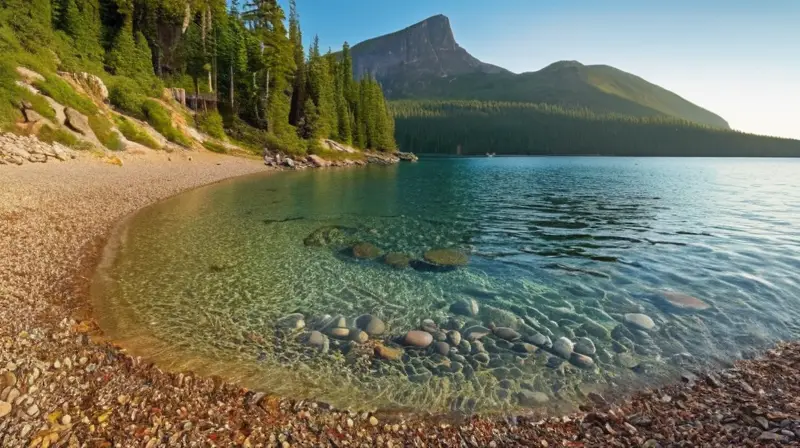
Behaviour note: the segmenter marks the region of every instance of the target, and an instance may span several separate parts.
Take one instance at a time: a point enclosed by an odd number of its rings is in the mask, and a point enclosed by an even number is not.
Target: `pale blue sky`
[[[307,39],[318,33],[323,48],[338,48],[345,39],[352,45],[366,39],[398,30],[436,14],[449,16],[458,43],[478,58],[516,72],[535,71],[557,60],[577,60],[586,64],[607,64],[638,75],[722,116],[736,129],[763,134],[800,138],[800,0],[695,0],[644,1],[622,0],[406,0],[400,2],[374,0],[297,0],[303,30]]]

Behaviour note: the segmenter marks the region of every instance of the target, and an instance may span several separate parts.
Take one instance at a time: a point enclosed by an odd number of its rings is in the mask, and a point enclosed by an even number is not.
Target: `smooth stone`
[[[353,257],[361,259],[374,259],[380,256],[381,252],[379,248],[371,243],[365,242],[360,242],[351,247],[351,252]]]
[[[421,329],[432,334],[437,332],[439,330],[437,324],[431,319],[424,319],[421,323]]]
[[[532,344],[526,343],[518,343],[514,345],[512,349],[516,352],[526,354],[530,354],[535,352],[537,347]]]
[[[697,298],[684,294],[676,292],[667,291],[662,293],[662,296],[666,303],[679,310],[702,311],[712,307],[708,304]]]
[[[452,330],[447,332],[447,341],[454,346],[459,346],[461,342],[462,339],[460,331]]]
[[[447,338],[447,336],[445,332],[441,331],[437,331],[433,333],[434,339],[435,341],[446,342]]]
[[[502,350],[510,350],[513,346],[514,345],[510,342],[505,340],[500,339],[502,340],[497,340],[494,346],[496,348]]]
[[[0,401],[0,418],[4,417],[10,413],[12,409],[12,404],[4,401]]]
[[[488,364],[490,360],[490,358],[488,354],[484,352],[483,352],[475,354],[472,359],[481,364]]]
[[[525,389],[516,394],[517,399],[521,406],[539,406],[546,403],[550,400],[547,395],[541,392],[536,392]]]
[[[324,333],[328,332],[332,329],[337,328],[347,328],[347,321],[345,317],[341,315],[337,315],[326,320],[321,323],[319,330]]]
[[[643,314],[637,313],[630,313],[624,315],[624,322],[629,325],[635,328],[647,331],[652,330],[655,326],[654,321],[648,316]]]
[[[572,353],[574,348],[574,344],[568,338],[564,337],[560,337],[553,343],[552,350],[554,353],[565,359],[569,359]]]
[[[631,340],[635,338],[632,332],[623,324],[619,324],[612,330],[611,334],[613,339],[620,341],[624,338]]]
[[[582,337],[577,340],[574,348],[574,352],[584,355],[589,356],[593,356],[596,352],[596,348],[593,342],[589,338]]]
[[[416,330],[412,330],[405,335],[404,340],[405,344],[421,348],[425,348],[431,345],[433,341],[433,336],[429,333],[424,331]]]
[[[479,313],[479,306],[478,302],[474,299],[461,299],[450,306],[450,310],[452,313],[471,317],[476,317]]]
[[[472,351],[472,346],[469,342],[465,340],[461,340],[458,346],[458,351],[463,354],[470,354]]]
[[[464,266],[468,264],[469,259],[467,255],[460,250],[445,248],[443,249],[435,249],[427,251],[423,254],[423,258],[428,262],[435,265],[444,266]]]
[[[586,369],[591,369],[594,367],[594,363],[593,359],[588,356],[575,352],[570,356],[570,362],[575,365],[581,368]]]
[[[621,366],[625,368],[632,369],[639,365],[639,362],[629,353],[621,353],[616,356],[617,363]]]
[[[457,361],[462,363],[466,363],[467,361],[465,357],[459,354],[452,354],[451,352],[451,358],[453,361]]]
[[[305,323],[303,314],[299,313],[293,313],[295,314],[290,314],[278,319],[277,323],[279,327],[283,328],[294,329],[301,329],[305,327]]]
[[[369,335],[364,331],[359,330],[355,329],[351,329],[349,335],[349,339],[354,342],[360,343],[364,343],[368,341]]]
[[[475,341],[471,343],[471,353],[475,354],[480,353],[485,353],[486,351],[483,342],[479,341]],[[465,340],[461,342],[464,343],[470,344],[470,342]]]
[[[307,339],[307,344],[317,348],[324,352],[327,352],[329,348],[329,340],[325,335],[318,331],[312,331],[309,335]]]
[[[371,336],[378,336],[384,334],[386,330],[386,326],[384,322],[380,319],[376,317],[369,314],[365,314],[357,318],[355,323],[356,327],[364,331]]]
[[[375,347],[375,355],[380,358],[391,361],[396,361],[401,359],[405,351],[402,348],[396,347],[387,346],[379,342]]]
[[[405,254],[392,252],[385,255],[384,259],[384,263],[394,268],[399,269],[404,269],[409,267],[411,260],[411,258]]]
[[[350,334],[350,329],[348,328],[337,327],[330,330],[330,336],[341,339],[348,339],[348,338]]]
[[[520,328],[521,323],[521,319],[516,315],[510,311],[486,305],[482,308],[480,315],[484,323],[487,323],[489,328],[492,328],[492,324],[496,327],[507,327],[516,330]]]
[[[498,337],[507,341],[515,341],[521,338],[520,333],[510,328],[504,327],[494,328],[494,334]]]
[[[433,343],[433,346],[434,352],[444,356],[446,356],[449,354],[450,348],[449,344],[445,342],[440,341]]]
[[[466,329],[463,333],[463,337],[467,340],[471,342],[476,341],[490,334],[492,332],[489,329],[481,326],[473,326]]]
[[[595,321],[586,321],[579,327],[588,334],[597,338],[605,340],[611,339],[611,334],[609,330]]]

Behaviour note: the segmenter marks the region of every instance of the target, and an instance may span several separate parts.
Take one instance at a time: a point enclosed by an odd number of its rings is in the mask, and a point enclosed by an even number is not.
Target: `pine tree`
[[[296,68],[293,79],[293,87],[289,120],[290,124],[297,126],[303,113],[303,108],[305,101],[306,78],[305,55],[302,42],[302,32],[300,28],[299,16],[297,12],[295,0],[290,0],[289,33],[289,38],[293,46],[293,57]]]

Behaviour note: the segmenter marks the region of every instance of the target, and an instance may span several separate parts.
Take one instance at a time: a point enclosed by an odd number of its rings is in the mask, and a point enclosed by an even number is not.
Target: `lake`
[[[252,388],[291,397],[319,399],[343,408],[501,414],[535,408],[558,413],[572,409],[595,391],[610,398],[642,386],[673,380],[684,370],[719,366],[757,353],[778,340],[797,338],[800,326],[800,160],[761,159],[599,158],[584,157],[423,159],[420,163],[394,166],[288,172],[240,178],[193,190],[141,210],[121,225],[111,241],[94,283],[93,296],[101,327],[115,341],[165,367],[221,376]],[[408,347],[404,335],[425,326],[439,343],[423,348]],[[466,266],[450,267],[434,264],[429,249],[450,249],[452,258],[468,257]],[[366,313],[386,324],[365,342],[355,320]],[[332,329],[341,325],[348,336],[337,339]]]

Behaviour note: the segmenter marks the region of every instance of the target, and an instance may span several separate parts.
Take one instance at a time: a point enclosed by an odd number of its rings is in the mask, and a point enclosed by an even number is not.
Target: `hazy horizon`
[[[739,1],[708,0],[700,2],[679,0],[664,4],[643,4],[630,0],[618,0],[596,4],[587,0],[567,0],[553,4],[540,4],[523,0],[510,0],[487,7],[486,3],[473,0],[440,0],[436,2],[413,0],[395,4],[365,0],[346,0],[320,4],[312,0],[297,0],[305,40],[310,41],[318,33],[322,48],[338,49],[345,40],[354,45],[364,40],[400,30],[437,14],[448,15],[458,44],[480,60],[503,67],[516,73],[536,71],[558,60],[576,60],[587,65],[606,64],[639,76],[721,116],[735,129],[752,133],[800,139],[800,21],[800,2],[773,0],[755,5]]]

